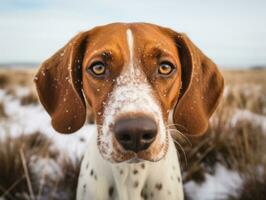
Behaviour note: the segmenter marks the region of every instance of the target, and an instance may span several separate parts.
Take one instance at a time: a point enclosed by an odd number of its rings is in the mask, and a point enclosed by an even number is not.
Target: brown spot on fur
[[[143,162],[141,165],[142,170],[143,169],[145,168],[145,164]]]
[[[137,188],[139,184],[139,182],[137,181],[134,182],[134,187]]]
[[[115,189],[111,186],[108,191],[109,197],[112,197],[114,190]]]
[[[148,196],[144,189],[142,189],[141,193],[141,197],[145,199],[143,200],[147,200]]]
[[[162,188],[162,184],[160,183],[158,183],[155,185],[156,189],[161,190]]]
[[[133,172],[134,175],[138,174],[138,170],[134,169]]]

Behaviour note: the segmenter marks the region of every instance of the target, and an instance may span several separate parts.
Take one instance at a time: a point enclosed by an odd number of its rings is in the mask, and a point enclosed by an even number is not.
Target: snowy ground
[[[189,191],[188,195],[191,199],[204,200],[225,199],[229,194],[235,196],[239,195],[235,192],[240,188],[241,188],[243,182],[239,174],[230,170],[227,169],[223,166],[218,164],[216,167],[216,172],[214,175],[206,174],[206,180],[203,184],[198,184],[193,181],[188,182],[185,186],[186,191]]]
[[[37,132],[44,134],[50,138],[55,143],[56,147],[65,152],[69,152],[69,155],[74,155],[80,157],[83,153],[86,146],[86,141],[88,141],[92,132],[96,130],[94,125],[86,125],[81,129],[74,134],[65,135],[57,132],[53,129],[50,123],[50,119],[49,115],[45,112],[42,106],[38,104],[34,105],[31,104],[27,105],[21,105],[20,99],[24,96],[29,94],[29,90],[26,88],[17,88],[15,97],[14,95],[7,94],[5,90],[0,90],[0,102],[2,102],[4,106],[7,118],[0,121],[0,139],[4,139],[6,135],[7,136],[12,137],[17,137],[23,134],[31,134]]]

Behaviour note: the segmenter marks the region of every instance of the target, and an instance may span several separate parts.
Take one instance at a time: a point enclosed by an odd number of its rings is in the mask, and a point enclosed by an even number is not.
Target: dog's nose
[[[139,116],[137,117],[124,117],[117,120],[114,125],[114,134],[116,139],[123,147],[126,150],[137,152],[147,149],[152,143],[154,141],[157,134],[157,126],[155,121],[149,117],[145,116]]]

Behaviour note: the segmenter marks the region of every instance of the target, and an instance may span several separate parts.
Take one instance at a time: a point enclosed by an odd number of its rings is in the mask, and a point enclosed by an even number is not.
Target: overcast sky
[[[260,0],[186,0],[184,1],[172,0],[81,0],[0,0],[0,63],[7,62],[40,62],[47,58],[66,43],[68,40],[80,31],[89,29],[95,26],[112,22],[135,22],[139,21],[155,23],[161,25],[170,27],[181,32],[186,32],[193,41],[210,57],[221,66],[243,66],[266,65],[266,0]]]

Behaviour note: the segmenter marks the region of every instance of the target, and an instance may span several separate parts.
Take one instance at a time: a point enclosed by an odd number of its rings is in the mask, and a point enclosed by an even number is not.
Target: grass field
[[[258,70],[224,70],[225,84],[224,97],[210,121],[210,127],[206,134],[199,138],[179,138],[177,147],[179,151],[183,174],[183,181],[187,199],[218,200],[260,200],[266,198],[266,69]],[[94,125],[87,125],[76,134],[68,136],[56,134],[50,126],[50,119],[38,102],[34,86],[32,81],[36,69],[20,69],[0,69],[0,199],[74,199],[80,161],[88,139],[88,130],[93,132]],[[66,146],[69,142],[71,140],[71,145]]]

